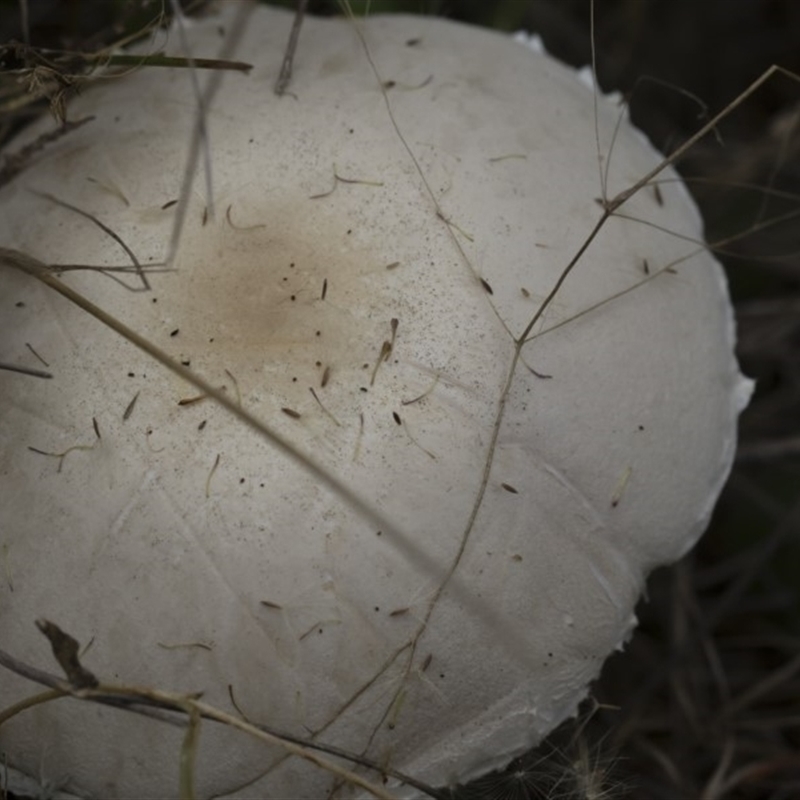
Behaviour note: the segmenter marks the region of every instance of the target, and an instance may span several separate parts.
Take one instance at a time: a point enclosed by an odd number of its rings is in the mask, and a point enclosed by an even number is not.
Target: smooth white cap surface
[[[680,557],[699,538],[732,462],[737,415],[749,390],[734,361],[731,311],[721,267],[702,248],[699,215],[672,171],[638,194],[598,234],[513,363],[517,339],[602,214],[592,92],[569,70],[499,34],[430,18],[373,18],[359,24],[385,87],[383,91],[351,22],[305,20],[289,97],[271,93],[292,18],[285,12],[228,2],[188,28],[194,56],[217,56],[244,12],[244,31],[229,56],[255,64],[250,75],[225,74],[208,112],[217,215],[207,219],[203,181],[197,179],[174,272],[150,272],[151,292],[132,291],[98,272],[69,273],[63,279],[231,395],[364,497],[403,537],[379,529],[221,408],[196,398],[196,391],[53,292],[5,269],[0,275],[0,361],[31,362],[27,342],[50,364],[50,382],[0,371],[0,540],[10,573],[0,584],[0,640],[17,657],[46,668],[51,657],[33,619],[48,616],[90,648],[83,661],[103,680],[205,693],[205,700],[230,710],[229,687],[248,718],[367,754],[432,784],[461,780],[505,763],[573,714],[608,654],[623,644],[635,623],[633,610],[649,570]],[[96,216],[117,233],[147,266],[166,257],[195,110],[188,71],[145,69],[85,92],[71,107],[72,118],[97,117],[41,153],[35,164],[0,192],[2,241],[48,263],[128,265],[123,249],[89,221],[33,192],[47,192]],[[13,764],[62,776],[96,795],[138,798],[176,794],[181,731],[128,714],[62,700],[19,716],[0,730],[0,742]],[[207,723],[202,732],[197,784],[203,796],[228,792],[266,775],[236,796],[323,798],[334,780],[309,766]],[[623,123],[608,155],[620,108],[600,100],[598,123],[610,198],[660,161],[642,137]],[[32,691],[23,680],[3,675],[1,707]]]

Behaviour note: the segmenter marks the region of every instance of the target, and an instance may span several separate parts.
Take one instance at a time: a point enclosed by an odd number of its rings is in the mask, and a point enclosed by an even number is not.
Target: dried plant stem
[[[380,800],[394,800],[392,794],[361,776],[317,754],[303,744],[283,738],[249,722],[222,711],[191,696],[165,692],[152,689],[99,683],[95,688],[75,688],[69,682],[25,664],[0,649],[0,665],[22,676],[51,687],[50,691],[31,696],[0,713],[0,725],[18,713],[45,702],[67,696],[77,699],[124,707],[131,711],[156,709],[179,712],[189,716],[189,728],[182,753],[183,764],[191,758],[189,752],[196,744],[197,727],[201,718],[218,722],[246,733],[268,744],[280,747],[290,754],[304,759],[348,782],[361,787]],[[182,788],[191,787],[191,782],[182,768]]]
[[[276,95],[281,96],[285,94],[291,79],[293,62],[297,47],[303,19],[305,15],[308,3],[308,0],[297,0],[296,10],[289,38],[282,63],[280,73],[274,89]]]
[[[403,531],[330,471],[299,450],[296,445],[270,427],[219,389],[197,374],[172,358],[142,335],[125,325],[113,316],[55,277],[58,267],[48,265],[22,252],[0,246],[0,265],[15,269],[31,276],[63,296],[137,347],[220,405],[269,441],[278,451],[305,470],[311,476],[384,533],[401,553],[424,574],[439,583],[447,571],[413,540],[412,536]],[[507,623],[489,609],[464,586],[456,585],[454,589],[460,599],[477,615],[486,619],[487,623],[501,630],[507,628]]]

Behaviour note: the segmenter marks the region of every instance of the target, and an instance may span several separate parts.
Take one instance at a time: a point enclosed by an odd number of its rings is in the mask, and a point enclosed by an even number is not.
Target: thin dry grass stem
[[[761,220],[738,232],[727,236],[721,239],[706,243],[698,239],[666,228],[650,221],[618,212],[613,215],[617,218],[627,219],[671,235],[675,238],[699,245],[699,249],[709,250],[719,255],[725,255],[731,258],[744,258],[749,257],[735,250],[728,249],[729,246],[755,234],[760,233],[787,222],[792,222],[800,218],[800,207],[775,216],[767,220]],[[776,256],[759,256],[760,260],[765,262],[785,259],[788,254],[784,253]],[[792,199],[800,203],[800,196],[792,194]]]
[[[735,750],[735,741],[729,737],[725,742],[716,768],[703,789],[700,800],[720,800],[724,796],[721,792],[726,776],[730,770],[733,761]]]
[[[151,287],[141,264],[133,251],[116,232],[106,225],[95,216],[77,207],[48,193],[34,191],[35,194],[57,205],[65,208],[87,219],[112,238],[125,252],[131,260],[136,274],[139,278],[142,284],[141,290],[149,291]]]
[[[38,369],[2,362],[0,362],[0,370],[11,371],[26,375],[45,379],[49,379],[53,377],[52,373]]]
[[[433,613],[436,602],[446,586],[449,579],[455,572],[469,537],[473,522],[482,503],[485,487],[493,460],[494,446],[504,412],[505,402],[510,390],[523,347],[529,339],[533,328],[559,293],[562,287],[608,219],[634,195],[684,154],[707,133],[715,131],[718,123],[768,79],[777,70],[773,67],[759,79],[735,101],[711,120],[696,134],[646,175],[626,190],[609,200],[606,196],[606,185],[607,173],[600,167],[600,178],[603,195],[603,213],[581,246],[566,266],[520,336],[515,341],[514,355],[506,383],[500,396],[493,437],[488,448],[484,478],[466,527],[460,551],[454,559],[447,576],[440,586],[429,607],[428,616]],[[389,116],[397,134],[420,175],[438,212],[436,200],[426,182],[413,153],[407,145],[393,114],[385,89],[383,94]],[[676,694],[684,699],[684,707],[699,728],[699,716],[694,712],[690,699],[681,686],[675,686]],[[363,38],[359,32],[366,56],[378,82],[383,86],[377,67],[372,60]],[[453,236],[455,244],[474,275],[474,270],[463,252],[457,239]],[[599,131],[597,131],[598,161],[601,165],[603,160],[599,151]],[[610,160],[610,153],[606,163]]]
[[[633,797],[666,798],[698,796],[702,786],[709,798],[729,797],[737,789],[755,792],[742,797],[767,797],[762,792],[770,777],[793,767],[796,786],[800,761],[796,751],[764,759],[761,751],[773,743],[760,744],[754,736],[787,735],[797,724],[797,715],[768,713],[767,719],[748,719],[744,713],[781,690],[784,697],[800,697],[797,657],[754,683],[748,678],[744,694],[739,689],[739,672],[728,642],[714,635],[720,628],[731,626],[731,616],[746,611],[745,596],[762,577],[769,562],[799,526],[795,506],[786,509],[767,498],[765,502],[779,525],[753,549],[758,554],[754,562],[752,552],[744,553],[739,566],[726,566],[725,590],[710,602],[698,594],[697,583],[703,577],[694,566],[687,566],[673,593],[674,605],[668,617],[673,626],[673,643],[664,653],[659,642],[640,646],[650,652],[641,689],[631,691],[631,680],[626,683],[625,700],[633,699],[626,721],[618,727],[618,748],[630,743],[660,767],[662,777],[635,792]],[[798,193],[785,191],[774,186],[775,166],[765,187],[744,182],[737,188],[758,189],[764,198],[754,219],[745,230],[713,243],[710,249],[727,253],[727,246],[749,235],[797,218],[797,208],[767,220],[766,201],[772,199],[798,202]],[[704,135],[716,132],[716,123],[777,74],[787,75],[794,82],[798,76],[776,66],[767,71],[738,99],[677,150],[664,163],[680,158]],[[797,452],[796,435],[765,450],[768,456]],[[613,207],[651,179],[647,177],[605,204],[616,217],[624,215]],[[673,717],[669,719],[669,703],[664,704],[664,683],[671,688]],[[784,138],[785,147],[778,153],[777,164],[788,162],[789,145]],[[777,644],[761,637],[753,647],[776,649]],[[601,185],[605,185],[607,172],[599,157]],[[797,653],[797,643],[793,638],[782,646]],[[785,790],[776,782],[776,797],[789,797]],[[778,263],[781,257],[760,257],[760,261]],[[736,765],[744,760],[752,762],[739,770]],[[715,182],[700,178],[693,183]]]
[[[684,660],[675,664],[668,674],[668,684],[672,699],[671,710],[672,722],[670,726],[673,731],[690,730],[696,737],[702,735],[703,727],[701,720],[701,712],[695,705],[695,697],[689,682],[693,674],[688,668],[688,661]],[[685,565],[679,564],[674,573],[674,586],[672,594],[671,635],[671,649],[676,652],[688,653],[694,639],[691,635],[691,625],[688,619],[685,596],[690,589]],[[681,736],[676,744],[680,751],[685,748],[686,738]],[[682,757],[689,755],[684,752]]]
[[[233,60],[195,57],[190,58],[166,56],[158,53],[154,54],[140,55],[114,54],[108,56],[103,62],[104,67],[147,67],[200,69],[205,70],[223,70],[247,73],[252,69],[252,64]],[[113,73],[107,77],[118,77],[120,73]]]
[[[130,67],[188,68],[250,72],[252,64],[235,60],[225,59],[168,56],[161,53],[131,54],[112,52],[110,47],[96,52],[69,51],[15,44],[2,46],[6,55],[21,63],[20,67],[5,70],[4,74],[33,78],[37,68],[46,69],[63,81],[77,80],[81,78],[106,79],[127,75]],[[136,38],[163,24],[163,17],[159,17],[137,34]],[[93,70],[125,66],[125,71],[109,71],[94,75]],[[10,89],[6,89],[2,95],[16,94]],[[124,46],[124,43],[115,43],[114,48]]]
[[[0,727],[15,716],[37,706],[65,696],[67,695],[60,689],[52,689],[28,697],[0,711]]]
[[[724,108],[671,153],[672,154],[651,170],[628,189],[621,192],[608,204],[612,211],[619,207],[642,188],[652,182],[666,167],[675,163],[692,149],[703,138],[718,127],[721,122],[772,79],[776,76],[783,76],[794,82],[800,83],[800,76],[778,65],[772,65]]]
[[[760,700],[780,687],[797,679],[800,674],[800,654],[782,666],[771,672],[737,697],[730,700],[723,710],[724,716],[732,718],[754,705]]]
[[[601,186],[603,200],[607,200],[606,190],[615,143],[620,129],[627,116],[627,112],[637,92],[646,84],[656,85],[667,89],[672,93],[680,95],[689,99],[701,109],[698,120],[709,119],[709,110],[707,104],[697,95],[674,83],[651,76],[644,75],[637,78],[632,88],[625,98],[613,132],[606,157],[598,161],[602,165],[601,176]],[[713,133],[718,143],[722,145],[722,138],[715,126],[709,132]],[[596,55],[593,48],[592,53],[593,69],[595,76],[597,74],[595,61]],[[599,131],[596,127],[596,141],[599,154],[600,152],[599,139]],[[651,182],[652,186],[659,182]],[[592,10],[592,20],[595,14]],[[595,112],[595,121],[598,116]],[[597,97],[597,92],[595,92],[595,100]],[[668,155],[668,159],[674,157]]]
[[[211,177],[211,153],[207,130],[206,114],[219,90],[222,79],[222,72],[213,72],[201,93],[195,70],[191,70],[192,80],[197,102],[197,108],[183,175],[166,261],[167,265],[172,265],[178,250],[189,205],[198,162],[202,154],[205,166],[206,184],[206,201],[210,220],[214,218],[214,201]],[[220,56],[224,59],[234,51],[244,33],[248,9],[242,7],[226,35]],[[185,40],[185,31],[181,26],[185,50],[188,44]],[[177,4],[177,0],[170,1]]]
[[[786,516],[774,510],[780,520],[772,534],[747,560],[747,570],[735,577],[730,585],[714,603],[704,605],[702,613],[691,619],[686,619],[683,603],[678,601],[678,591],[673,596],[674,607],[669,616],[673,629],[673,640],[666,657],[656,658],[648,667],[638,692],[628,695],[628,719],[617,726],[615,740],[618,747],[637,738],[637,731],[642,730],[641,719],[645,713],[642,709],[651,708],[663,682],[672,687],[672,714],[679,708],[682,712],[667,726],[669,730],[684,731],[689,727],[700,735],[700,741],[708,741],[705,731],[709,729],[708,723],[698,725],[697,718],[707,717],[710,712],[704,708],[712,695],[708,692],[711,686],[722,692],[715,723],[718,730],[731,729],[735,715],[729,710],[728,699],[730,695],[729,680],[720,676],[726,669],[722,666],[715,666],[713,658],[709,659],[703,644],[742,602],[741,598],[763,570],[789,532],[797,529],[800,510],[798,502]],[[686,674],[703,677],[703,685],[693,692],[687,682]],[[785,682],[795,675],[796,665],[792,662],[780,676],[778,683]],[[686,744],[686,737],[680,733],[675,743],[678,753]],[[693,695],[702,699],[702,707],[698,710]],[[697,659],[698,654],[705,654],[707,661]],[[684,752],[680,759],[690,757]]]
[[[295,756],[300,757],[342,779],[369,792],[372,796],[386,800],[393,800],[394,795],[364,778],[356,773],[316,754],[309,748],[295,744],[229,714],[197,700],[155,690],[101,685],[95,690],[84,690],[73,695],[81,699],[91,699],[95,691],[104,696],[128,697],[135,700],[146,699],[163,703],[165,707],[180,707],[185,706],[203,718],[216,721],[238,729],[266,743],[280,747]]]
[[[605,707],[590,697],[579,711],[576,719],[564,723],[543,743],[515,759],[504,769],[483,776],[467,784],[453,787],[448,800],[610,800],[627,796],[627,785],[618,776],[618,760],[605,735],[597,736],[589,730],[595,722],[597,712]]]
[[[8,183],[28,165],[33,157],[48,145],[94,119],[94,117],[90,116],[74,121],[66,121],[55,130],[46,132],[38,136],[35,140],[14,153],[3,155],[3,163],[0,169],[0,188]]]
[[[697,709],[697,714],[702,715],[703,723],[697,729],[702,732],[707,725],[708,705],[723,705],[730,700],[730,688],[715,640],[709,631],[697,594],[696,573],[690,560],[678,563],[674,571],[679,583],[679,601],[683,610],[685,639],[687,647],[691,646],[690,640],[692,636],[697,640],[694,654],[698,661],[702,658],[704,670],[710,678],[709,683],[715,697],[711,696],[706,688],[699,695],[703,700],[703,707]],[[721,725],[715,724],[715,729],[721,729]]]
[[[72,95],[93,80],[119,78],[131,70],[146,67],[209,69],[217,71],[229,70],[247,72],[253,67],[249,64],[229,59],[191,59],[165,56],[161,53],[148,53],[139,55],[118,53],[118,50],[169,24],[170,18],[163,9],[147,24],[95,50],[63,50],[33,46],[29,41],[8,43],[0,46],[0,54],[5,62],[5,68],[0,73],[0,118],[19,114],[27,107],[43,99],[48,101],[52,114],[61,125],[67,124],[66,115],[68,101]],[[206,0],[189,4],[189,9],[200,7]]]
[[[321,744],[315,740],[330,727],[331,721],[310,733],[310,738],[304,739],[285,731],[278,730],[271,726],[266,726],[249,719],[236,700],[232,686],[228,686],[232,706],[242,718],[263,730],[270,732],[288,741],[344,759],[406,784],[437,800],[450,800],[449,793],[434,788],[385,764],[370,758],[363,752],[355,754],[329,744]],[[397,659],[411,645],[406,645],[396,653],[391,655],[373,679],[359,689],[356,693],[343,703],[331,719],[336,719],[359,699]],[[241,792],[259,781],[270,771],[280,764],[283,759],[279,759],[265,771],[244,783],[230,790],[234,792]]]
[[[756,217],[756,222],[766,217],[768,208],[768,203],[771,196],[771,192],[784,164],[788,163],[793,144],[797,140],[798,130],[800,126],[800,111],[796,111],[791,115],[789,124],[784,126],[778,137],[778,150],[768,177],[761,204]]]
[[[703,250],[710,250],[719,255],[725,255],[735,258],[747,258],[736,250],[729,250],[727,246],[760,231],[800,217],[800,207],[775,217],[753,224],[747,229],[710,243],[672,231],[649,221],[627,215],[614,209],[614,201],[606,204],[606,212],[591,232],[590,237],[594,238],[610,216],[630,220],[669,234],[679,239],[698,245],[698,248],[671,262],[662,266],[644,278],[617,292],[535,333],[531,331],[542,316],[547,307],[554,301],[568,275],[588,248],[588,241],[567,266],[554,287],[545,299],[523,334],[526,344],[601,308],[626,295],[637,290],[666,273],[671,273],[677,265],[690,260]],[[784,253],[773,257],[762,257],[762,261],[783,261],[788,254]],[[800,202],[800,196],[792,192],[789,197]]]
[[[598,98],[597,79],[594,80],[595,134],[599,171],[599,176],[604,212],[579,250],[563,270],[552,289],[545,298],[520,338],[526,342],[564,325],[637,289],[664,272],[669,271],[667,267],[621,291],[534,335],[532,329],[555,299],[563,285],[609,217],[614,216],[638,222],[694,243],[701,249],[709,249],[719,254],[740,255],[735,251],[727,251],[727,246],[760,231],[797,218],[800,214],[800,207],[766,220],[760,217],[746,229],[709,244],[682,235],[645,220],[624,214],[618,210],[645,186],[657,183],[656,178],[668,167],[674,165],[710,132],[719,138],[718,125],[774,76],[782,75],[800,84],[800,76],[774,64],[737,97],[644,176],[610,200],[607,196],[607,182],[614,142],[624,114],[620,114],[613,134],[609,152],[604,155],[601,150],[597,108]],[[594,46],[594,0],[590,4],[590,36],[593,71],[596,76],[596,52]],[[681,91],[690,97],[706,110],[705,104],[690,92]],[[792,200],[800,201],[797,193],[787,193]],[[689,260],[696,252],[685,255],[682,260]],[[765,197],[771,193],[772,187],[768,185]],[[655,83],[669,84],[652,79]]]
[[[800,761],[800,752],[795,751],[750,763],[730,773],[726,781],[720,786],[718,797],[724,800],[730,797],[735,797],[734,792],[738,789],[747,789],[749,784],[756,784],[756,790],[768,780],[773,779],[781,788],[777,797],[782,798],[796,797],[800,792],[800,773],[797,766]]]
[[[500,392],[494,425],[487,447],[481,479],[465,524],[459,545],[448,566],[438,578],[419,625],[410,639],[403,679],[374,728],[365,748],[366,752],[379,728],[386,720],[394,704],[398,702],[404,690],[404,684],[410,675],[418,643],[446,589],[450,586],[464,554],[485,496],[504,413],[526,336],[530,328],[544,311],[547,299],[519,340],[515,338],[493,304],[489,303],[491,309],[508,333],[514,345],[514,351],[505,382]],[[478,274],[466,253],[454,229],[443,212],[435,194],[413,150],[404,136],[393,110],[386,86],[348,0],[340,0],[340,6],[351,23],[360,43],[366,60],[382,95],[388,119],[401,145],[419,178],[426,194],[430,199],[435,217],[444,223],[450,239],[462,262],[477,281],[489,286]],[[478,615],[485,619],[491,616],[498,638],[513,655],[526,662],[529,658],[520,645],[513,629],[507,620],[500,618],[485,604],[479,604]],[[591,235],[562,277],[562,281],[593,238]]]
[[[626,704],[627,721],[615,729],[618,746],[633,749],[642,756],[636,759],[644,785],[635,795],[661,800],[689,796],[715,800],[732,797],[749,798],[788,797],[786,786],[800,779],[800,760],[791,738],[800,718],[791,712],[800,696],[800,644],[796,637],[761,632],[757,627],[750,636],[724,634],[711,637],[714,627],[732,631],[758,624],[758,617],[750,615],[743,589],[737,589],[738,600],[726,602],[723,616],[716,601],[753,557],[748,551],[742,565],[711,581],[705,580],[696,558],[672,569],[672,608],[657,606],[665,624],[672,628],[673,639],[638,667],[640,674],[650,678],[660,670],[670,692],[660,691],[656,681],[633,705]],[[774,667],[765,673],[754,672],[754,660],[767,657]],[[778,527],[786,520],[779,508],[769,507]],[[753,578],[763,580],[768,573],[762,565]],[[749,592],[762,596],[763,588],[750,588]],[[664,668],[663,653],[670,655]],[[713,563],[707,569],[720,571]]]
[[[747,474],[742,471],[736,471],[731,478],[731,486],[733,491],[742,493],[746,498],[750,502],[776,526],[780,523],[787,509],[785,505],[775,498]],[[764,537],[753,548],[753,553],[765,563],[770,558],[776,543],[769,537]],[[744,564],[749,567],[753,561],[751,556]]]
[[[192,138],[192,148],[197,143],[198,153],[202,154],[204,171],[206,183],[206,197],[210,218],[214,219],[214,199],[210,141],[207,123],[207,110],[214,94],[205,93],[201,91],[196,64],[186,32],[186,24],[179,0],[169,0],[171,5],[180,43],[188,63],[190,80],[196,106],[195,127]],[[185,186],[180,196],[188,195],[191,186]],[[167,262],[172,263],[173,252]],[[192,178],[194,173],[194,164],[192,170]]]
[[[795,191],[780,189],[753,181],[735,177],[711,176],[697,174],[671,178],[660,178],[651,182],[652,186],[660,186],[678,183],[683,183],[695,187],[709,186],[726,190],[743,190],[751,192],[767,200],[783,199],[800,202],[800,194]],[[759,212],[753,224],[766,222],[764,213]],[[777,163],[772,166],[773,173],[780,169],[781,164]]]
[[[745,571],[733,581],[726,591],[707,612],[706,617],[707,623],[712,630],[734,609],[744,593],[757,579],[768,563],[775,555],[780,546],[800,529],[800,498],[789,508],[784,510],[778,523],[765,541],[759,552],[756,553]]]
[[[297,0],[295,15],[286,48],[279,75],[274,88],[275,95],[281,96],[286,93],[289,84],[291,79],[293,63],[299,40],[300,29],[308,6],[308,0]]]
[[[443,575],[443,568],[405,532],[400,529],[340,479],[315,461],[220,390],[182,364],[173,359],[157,346],[54,277],[57,267],[49,266],[25,254],[0,247],[0,264],[23,272],[45,284],[100,321],[222,406],[272,444],[277,450],[304,469],[322,485],[326,487],[368,521],[375,525],[398,550],[425,575],[444,588],[443,580],[449,580],[455,570],[451,569]],[[496,630],[504,631],[508,629],[508,623],[460,584],[455,584],[454,592],[464,604]],[[427,616],[414,639],[408,663],[409,670],[417,641],[425,627]],[[514,648],[520,657],[526,657],[513,638]],[[407,648],[403,646],[396,655]]]
[[[201,724],[201,717],[197,708],[188,704],[186,710],[189,719],[185,736],[181,749],[179,764],[179,792],[180,800],[194,800],[195,796],[194,783],[194,769]]]
[[[698,607],[694,616],[700,626],[699,636],[705,658],[717,697],[717,702],[723,705],[730,701],[730,686],[720,650],[717,641],[707,630],[706,626],[702,624],[702,613]]]
[[[95,680],[91,685],[81,676],[81,685],[76,685],[23,663],[0,649],[0,665],[31,680],[53,687],[51,691],[27,699],[4,711],[0,717],[0,725],[17,714],[42,703],[67,696],[80,700],[96,702],[129,710],[143,710],[149,717],[153,710],[177,712],[183,716],[187,732],[181,749],[180,782],[182,798],[193,798],[193,768],[201,719],[211,720],[239,730],[265,742],[283,749],[292,755],[302,758],[383,800],[392,800],[392,794],[361,776],[315,753],[313,749],[322,749],[321,745],[315,743],[310,747],[282,737],[199,701],[197,696],[164,692],[147,688],[105,684]],[[60,662],[64,661],[63,653],[58,653],[65,639],[76,645],[74,640],[51,623],[42,620],[38,625],[47,635]],[[70,658],[68,662],[71,674],[90,675],[81,665]],[[346,755],[339,749],[338,754],[360,763],[359,757]],[[431,790],[431,797],[437,797],[436,791]]]

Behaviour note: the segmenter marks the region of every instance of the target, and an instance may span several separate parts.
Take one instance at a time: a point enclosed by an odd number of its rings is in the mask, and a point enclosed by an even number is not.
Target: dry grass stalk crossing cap
[[[614,197],[655,167],[661,159],[605,98],[597,99],[598,157],[593,93],[571,70],[501,35],[447,21],[407,16],[305,21],[288,95],[272,93],[292,15],[275,9],[225,1],[185,30],[195,56],[234,58],[254,64],[250,74],[203,74],[214,208],[201,177],[193,183],[175,259],[166,267],[197,107],[188,70],[147,68],[88,89],[69,107],[72,118],[96,117],[49,146],[0,193],[1,243],[47,264],[123,267],[125,271],[70,270],[57,277],[208,383],[195,387],[27,273],[1,269],[0,361],[39,367],[26,343],[47,362],[52,380],[0,371],[0,554],[0,640],[19,659],[46,668],[50,651],[33,620],[50,618],[89,649],[79,657],[100,682],[204,693],[202,701],[254,721],[349,750],[438,786],[503,765],[574,713],[609,653],[623,646],[635,624],[634,607],[650,569],[678,558],[700,537],[732,462],[737,416],[750,391],[734,360],[732,315],[722,270],[702,247],[699,214],[676,175],[667,169],[608,217],[551,299],[547,300]],[[64,700],[21,713],[0,728],[0,745],[16,766],[58,777],[95,796],[135,798],[177,795],[183,729],[130,713]],[[195,786],[198,796],[326,798],[337,777],[227,726],[204,722],[196,747]],[[20,677],[2,676],[0,708],[32,691]],[[386,792],[419,797],[415,790],[361,769]],[[238,408],[269,426],[272,442],[239,415]],[[53,124],[44,120],[11,146],[15,150]],[[102,222],[136,255],[141,268],[95,220]],[[167,52],[179,54],[179,37],[172,31]],[[282,447],[311,458],[317,473]]]

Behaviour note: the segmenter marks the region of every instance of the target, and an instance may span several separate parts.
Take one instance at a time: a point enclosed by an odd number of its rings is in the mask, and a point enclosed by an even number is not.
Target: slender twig
[[[211,152],[204,137],[205,127],[205,115],[211,107],[222,80],[222,72],[214,71],[210,76],[202,93],[197,95],[197,105],[196,116],[188,153],[186,159],[178,203],[175,209],[173,226],[166,263],[171,266],[176,256],[188,210],[197,164],[202,154],[204,159],[207,179],[207,195],[206,199],[209,215],[214,218],[214,200],[211,183]],[[227,34],[223,48],[219,55],[224,58],[232,54],[244,31],[248,10],[243,4]],[[199,88],[193,71],[193,83],[197,93]]]
[[[299,39],[300,31],[309,0],[297,0],[295,15],[289,37],[281,67],[280,73],[274,89],[276,95],[281,96],[285,93],[292,75],[293,62]]]
[[[96,217],[80,208],[60,199],[49,193],[34,191],[35,194],[49,201],[74,212],[87,219],[96,225],[118,243],[130,258],[134,267],[136,273],[142,283],[144,290],[150,291],[151,287],[140,262],[135,254],[120,236]]]
[[[184,202],[188,201],[190,183],[194,176],[194,168],[193,159],[202,154],[206,184],[206,199],[212,219],[214,214],[214,200],[210,141],[207,123],[207,111],[210,100],[209,91],[202,92],[200,86],[188,37],[183,14],[178,0],[170,0],[181,45],[189,62],[189,74],[196,105],[195,126],[187,169],[184,178],[184,185],[181,192],[181,198]],[[171,248],[169,264],[174,256],[175,249]]]
[[[8,183],[27,166],[33,156],[49,144],[59,139],[66,134],[93,120],[95,116],[89,116],[78,120],[65,122],[53,130],[43,133],[32,142],[24,146],[17,152],[3,156],[4,163],[0,171],[0,187]]]
[[[49,379],[54,376],[50,373],[42,370],[1,362],[0,363],[0,370],[4,370],[11,371],[39,378]]]
[[[201,702],[191,695],[178,695],[145,688],[99,684],[96,688],[78,689],[63,679],[21,661],[0,648],[0,666],[34,682],[51,687],[51,691],[38,694],[19,702],[0,714],[0,723],[33,706],[52,700],[69,696],[76,699],[114,706],[186,726],[194,718],[201,718],[231,726],[287,749],[292,754],[306,759],[367,790],[377,797],[392,800],[393,795],[350,771],[306,751],[318,751],[344,759],[386,775],[415,788],[435,800],[447,800],[449,795],[411,777],[372,760],[337,747],[316,742],[262,725],[239,719]],[[180,713],[183,718],[163,717],[163,711]]]

